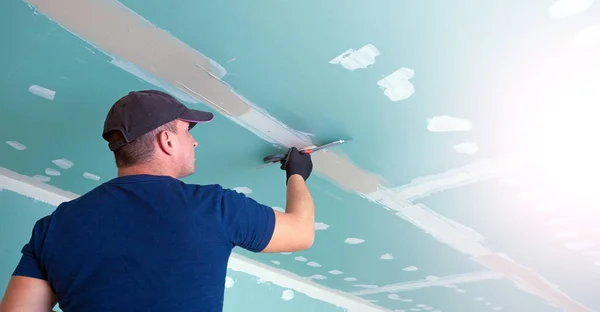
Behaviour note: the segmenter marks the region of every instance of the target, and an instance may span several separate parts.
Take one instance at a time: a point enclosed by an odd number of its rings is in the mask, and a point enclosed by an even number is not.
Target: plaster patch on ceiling
[[[243,187],[237,187],[233,188],[233,190],[239,193],[243,194],[248,195],[252,193],[252,190],[250,188],[242,186]]]
[[[298,256],[294,258],[296,261],[302,262],[306,262],[307,260],[306,258],[301,256]]]
[[[386,297],[388,297],[388,299],[400,301],[405,302],[413,302],[413,300],[409,298],[403,298],[396,294],[390,294]]]
[[[454,117],[446,116],[437,116],[427,119],[428,125],[427,129],[432,132],[446,132],[469,131],[472,129],[472,123],[468,120]]]
[[[483,237],[471,228],[443,216],[422,204],[414,204],[406,199],[400,197],[397,191],[380,186],[379,191],[368,194],[358,194],[368,200],[380,205],[385,206],[392,210],[397,211],[396,215],[401,218],[420,228],[440,241],[466,254],[473,256],[484,255],[492,252],[482,245]]]
[[[356,287],[370,289],[375,289],[379,288],[379,286],[370,284],[357,284],[352,286]]]
[[[280,252],[280,254],[285,255],[289,255],[293,253],[291,252]]]
[[[328,62],[331,64],[340,64],[345,68],[351,71],[358,69],[365,68],[375,63],[375,59],[380,53],[376,47],[372,44],[368,44],[355,51],[353,49],[349,49],[341,54],[337,56],[333,59]]]
[[[28,90],[33,94],[34,94],[40,97],[50,100],[54,100],[54,99],[56,92],[53,90],[37,85],[31,85]]]
[[[385,260],[390,260],[394,259],[393,255],[389,253],[387,253],[382,255],[378,258],[380,259]]]
[[[55,169],[50,168],[46,168],[45,170],[45,174],[49,176],[59,176],[61,175],[60,171],[59,171]]]
[[[17,141],[5,141],[5,143],[9,145],[15,149],[18,150],[23,151],[21,150],[25,150],[28,148],[25,145]]]
[[[70,0],[64,0],[49,2],[42,0],[27,0],[28,3],[35,6],[37,10],[73,34],[108,56],[116,60],[116,65],[127,65],[119,62],[126,60],[141,69],[146,73],[151,73],[160,80],[177,88],[200,101],[212,105],[223,113],[232,116],[240,115],[248,111],[249,107],[241,99],[231,92],[230,88],[218,78],[223,73],[221,66],[214,68],[212,60],[187,45],[167,32],[157,27],[144,18],[117,1],[101,1],[97,0],[81,2]],[[152,53],[147,53],[147,49],[139,49],[149,42],[154,42]],[[76,17],[66,13],[75,9],[81,13]],[[134,67],[123,68],[130,71],[134,74],[140,74]],[[111,17],[112,23],[106,23],[106,17]],[[222,103],[224,107],[219,106],[216,102]],[[142,75],[141,79],[147,79]],[[202,94],[197,93],[200,89]]]
[[[283,291],[281,298],[282,299],[286,301],[288,301],[294,298],[294,292],[291,290],[288,289]]]
[[[42,175],[34,175],[32,178],[37,181],[42,182],[48,182],[52,179],[50,177]]]
[[[323,150],[321,150],[311,154],[313,163],[320,174],[329,179],[343,189],[363,193],[369,193],[377,190],[379,183],[379,177],[371,173],[364,171],[352,163],[347,157]]]
[[[313,261],[311,261],[307,263],[308,266],[315,267],[321,267],[321,264],[318,263]]]
[[[226,69],[221,65],[212,59],[209,58],[208,60],[212,66],[211,69],[212,69],[211,73],[217,78],[220,79],[224,77],[227,73]],[[202,67],[202,66],[198,64],[194,64],[197,66]],[[203,68],[203,69],[209,71],[205,68]]]
[[[16,193],[51,205],[56,206],[65,201],[75,198],[77,195],[54,187],[36,180],[30,177],[16,173],[0,166],[0,188],[8,190]]]
[[[365,242],[365,240],[357,238],[347,238],[345,241],[346,244],[360,244],[364,242]]]
[[[596,25],[589,26],[580,31],[572,38],[571,42],[571,46],[577,49],[582,49],[594,47],[600,43],[600,24],[594,24]]]
[[[436,279],[426,279],[399,283],[382,286],[377,289],[371,290],[364,290],[351,293],[360,296],[389,292],[387,293],[392,293],[412,291],[427,288],[444,286],[442,287],[451,286],[447,288],[457,289],[456,288],[455,284],[470,284],[482,281],[491,280],[499,280],[505,277],[500,273],[492,271],[485,271],[481,272],[477,272],[440,277]]]
[[[410,267],[406,267],[402,269],[403,271],[410,272],[416,271],[419,269],[415,266],[408,266]]]
[[[225,282],[225,288],[231,288],[233,287],[235,283],[233,279],[231,277],[227,276],[226,275]]]
[[[465,154],[472,155],[476,154],[479,150],[479,148],[477,144],[473,142],[467,142],[459,144],[458,144],[453,147],[454,150],[459,153]]]
[[[387,298],[391,300],[403,301],[407,300],[405,299],[400,296],[396,294],[388,294]]]
[[[548,12],[550,17],[558,19],[569,17],[583,12],[587,10],[594,2],[594,0],[557,0],[550,7]]]
[[[262,139],[272,144],[277,145],[281,144],[289,147],[293,146],[298,148],[302,148],[313,145],[311,138],[312,134],[292,129],[288,126],[271,115],[265,110],[259,107],[244,97],[232,91],[245,103],[251,108],[246,113],[236,116],[225,116],[234,122],[247,129]]]
[[[273,260],[270,262],[276,265],[279,265],[282,264],[278,261]]]
[[[316,231],[319,230],[327,230],[330,226],[324,223],[320,222],[316,222],[314,225]]]
[[[351,282],[357,281],[357,279],[353,277],[346,277],[345,279],[344,277],[344,281]]]
[[[169,93],[180,100],[189,103],[201,103],[200,101],[168,83],[158,78],[154,75],[141,68],[135,64],[126,60],[113,56],[111,62],[109,63],[141,79],[146,82],[164,90],[165,92]]]
[[[313,275],[308,278],[309,279],[323,280],[327,279],[327,277],[319,274],[315,274],[317,275]]]
[[[72,161],[71,161],[67,159],[63,158],[61,159],[57,159],[52,161],[55,165],[63,169],[68,169],[72,167],[74,165]]]
[[[91,180],[98,181],[101,179],[99,176],[92,174],[88,172],[84,172],[83,175],[84,178],[87,179]]]
[[[343,274],[343,272],[338,270],[332,270],[327,273],[329,273],[333,275],[338,275]]]
[[[452,169],[440,174],[434,174],[413,179],[409,184],[403,185],[392,189],[397,195],[398,200],[408,199],[409,200],[414,200],[426,197],[434,193],[467,185],[495,178],[499,178],[504,174],[506,165],[503,160],[495,159],[484,159],[464,166]]]
[[[415,91],[414,85],[409,81],[414,75],[414,70],[404,67],[397,70],[391,74],[380,80],[376,83],[384,90],[384,94],[392,101],[399,101],[404,100],[410,97]]]

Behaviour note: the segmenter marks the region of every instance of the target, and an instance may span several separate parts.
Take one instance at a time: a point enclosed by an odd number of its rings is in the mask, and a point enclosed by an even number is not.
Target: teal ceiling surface
[[[409,203],[398,210],[341,186],[315,171],[308,184],[315,200],[318,229],[312,249],[292,254],[254,254],[237,249],[238,253],[273,267],[286,270],[324,286],[366,299],[389,311],[600,311],[600,301],[593,293],[599,286],[600,262],[599,201],[579,201],[543,177],[540,158],[514,161],[536,150],[536,131],[543,123],[542,112],[564,83],[600,81],[600,4],[590,0],[572,0],[573,14],[563,18],[556,11],[570,1],[543,0],[490,2],[484,1],[284,1],[165,1],[123,0],[119,3],[222,66],[227,73],[220,79],[242,96],[290,128],[306,134],[317,144],[339,139],[352,139],[349,143],[330,149],[364,171],[380,178],[379,182]],[[115,162],[100,135],[104,118],[114,101],[131,90],[160,88],[170,92],[176,89],[148,73],[137,76],[118,66],[113,57],[23,0],[8,0],[0,4],[0,95],[0,140],[0,166],[79,195],[116,176]],[[195,127],[197,173],[185,182],[248,188],[247,195],[274,208],[285,206],[285,174],[275,166],[257,169],[265,155],[284,150],[243,127],[208,104],[193,100],[188,105],[216,112],[215,121]],[[391,100],[377,83],[403,67],[414,74],[401,85],[415,88],[401,100]],[[371,44],[378,51],[371,64],[352,70],[331,61],[349,49],[356,51]],[[49,100],[30,91],[32,85],[56,91]],[[583,50],[569,51],[577,34],[589,42]],[[474,241],[484,246],[491,256],[474,247]],[[445,122],[437,116],[457,118]],[[150,54],[154,42],[146,42]]]

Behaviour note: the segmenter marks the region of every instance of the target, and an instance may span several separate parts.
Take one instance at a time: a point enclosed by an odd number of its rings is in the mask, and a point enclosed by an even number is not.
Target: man
[[[183,183],[178,179],[194,173],[194,151],[198,144],[189,132],[197,123],[212,121],[213,114],[188,108],[167,93],[150,90],[129,93],[112,106],[105,121],[103,136],[114,153],[119,175],[76,199],[60,204],[52,214],[36,221],[30,241],[22,249],[23,255],[10,281],[0,307],[1,312],[26,311],[50,311],[57,301],[63,311],[222,311],[227,261],[234,246],[238,246],[254,252],[274,252],[297,251],[309,248],[314,240],[314,204],[305,182],[312,170],[311,155],[303,155],[295,148],[291,148],[280,166],[286,173],[287,194],[286,213],[279,212],[244,195],[217,185],[196,185]]]

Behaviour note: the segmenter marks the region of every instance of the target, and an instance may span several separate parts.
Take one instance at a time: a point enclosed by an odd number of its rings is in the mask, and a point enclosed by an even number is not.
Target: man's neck
[[[140,165],[123,168],[118,168],[118,177],[133,175],[147,174],[148,175],[170,176],[174,178],[178,178],[174,173],[170,171],[155,165],[150,164],[148,165]]]

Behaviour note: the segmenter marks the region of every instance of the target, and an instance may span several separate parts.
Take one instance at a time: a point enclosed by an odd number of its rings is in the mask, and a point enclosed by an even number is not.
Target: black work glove
[[[302,176],[305,181],[309,178],[313,167],[311,158],[310,154],[301,154],[297,148],[293,147],[288,150],[285,158],[281,162],[281,169],[286,171],[286,186],[287,184],[288,178],[294,174],[298,174]]]

